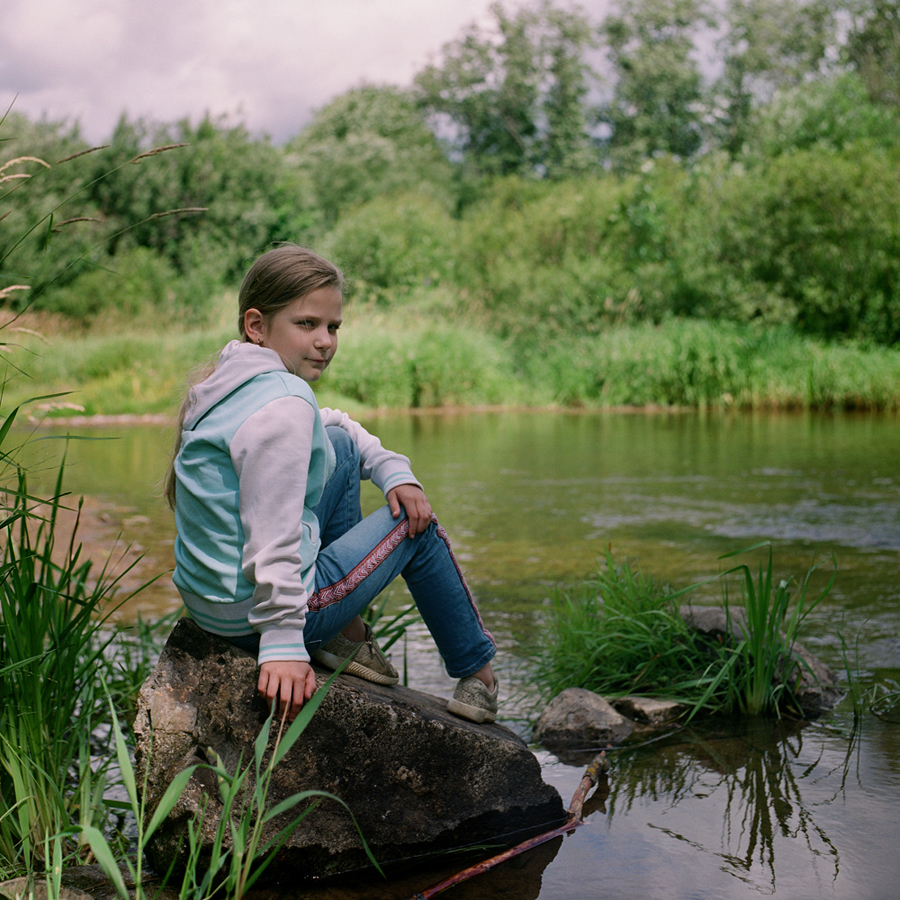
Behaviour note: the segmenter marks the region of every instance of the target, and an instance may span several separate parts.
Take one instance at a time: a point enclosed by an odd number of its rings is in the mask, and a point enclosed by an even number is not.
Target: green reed
[[[724,577],[735,573],[741,591],[740,618],[732,618],[734,608],[730,601],[727,580],[723,581],[726,607],[731,625],[740,634],[736,645],[724,644],[724,650],[731,675],[733,693],[740,711],[752,715],[783,710],[800,713],[794,693],[802,674],[803,662],[792,652],[805,619],[828,595],[836,579],[837,566],[835,560],[832,573],[825,586],[816,593],[812,592],[811,581],[820,564],[813,565],[797,585],[793,579],[781,579],[776,582],[773,576],[773,553],[771,545],[759,544],[723,555],[727,559],[768,546],[766,562],[759,561],[755,577],[749,565],[741,564],[724,573]]]
[[[77,521],[69,534],[62,534],[60,515],[67,502],[61,486],[64,463],[60,466],[53,495],[47,499],[30,495],[26,473],[3,445],[16,414],[16,409],[0,425],[0,464],[3,468],[3,491],[0,495],[0,871],[31,870],[42,863],[47,837],[67,832],[73,823],[90,824],[103,820],[103,804],[97,802],[105,779],[105,763],[91,765],[102,746],[102,725],[108,721],[99,687],[105,680],[114,688],[117,677],[109,662],[109,649],[116,633],[101,630],[116,607],[113,597],[126,570],[114,575],[106,565],[96,572],[92,561],[83,559],[77,539]],[[79,841],[65,840],[63,849],[76,859],[84,857]]]

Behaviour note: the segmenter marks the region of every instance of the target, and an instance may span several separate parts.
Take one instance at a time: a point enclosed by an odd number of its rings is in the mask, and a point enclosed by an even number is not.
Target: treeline
[[[693,0],[624,0],[599,23],[579,8],[542,3],[513,11],[494,5],[489,24],[469,27],[405,88],[362,86],[339,96],[283,147],[225,120],[156,124],[122,118],[106,146],[91,149],[73,124],[30,121],[13,111],[5,118],[0,193],[0,297],[7,308],[45,310],[91,324],[101,316],[153,323],[174,314],[183,322],[203,322],[217,293],[236,284],[249,261],[273,241],[292,240],[313,246],[340,262],[350,277],[350,300],[471,319],[524,345],[568,334],[591,335],[614,323],[659,322],[674,317],[777,324],[827,338],[852,337],[894,346],[900,335],[900,6],[885,0],[729,0],[724,6]]]

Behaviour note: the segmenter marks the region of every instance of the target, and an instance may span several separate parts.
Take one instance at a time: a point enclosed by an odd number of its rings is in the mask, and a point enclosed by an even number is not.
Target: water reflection
[[[815,868],[827,867],[827,872],[817,871],[817,877],[836,878],[840,868],[840,853],[824,828],[816,822],[813,808],[803,797],[804,782],[823,777],[824,747],[805,748],[803,730],[797,723],[747,721],[734,723],[723,733],[684,732],[677,741],[655,746],[651,754],[632,768],[626,780],[613,787],[609,801],[609,820],[629,812],[647,797],[664,800],[663,817],[680,805],[703,805],[707,819],[714,808],[720,829],[719,838],[711,838],[706,828],[679,830],[658,822],[649,825],[674,841],[682,842],[696,852],[710,854],[721,860],[723,870],[767,893],[776,892],[776,857],[781,841],[801,839]],[[792,844],[790,851],[795,856],[798,848]]]
[[[804,573],[814,559],[838,558],[838,582],[810,621],[802,642],[833,669],[842,669],[840,628],[852,645],[858,636],[862,678],[900,679],[900,478],[897,471],[900,422],[896,417],[764,414],[554,415],[492,413],[438,417],[391,416],[365,422],[388,445],[410,456],[464,564],[488,626],[499,641],[504,722],[525,735],[534,692],[527,654],[555,586],[577,581],[591,572],[607,547],[675,586],[696,582],[717,572],[716,556],[763,539],[775,539],[776,578]],[[614,760],[606,809],[597,808],[575,834],[448,892],[454,898],[580,897],[732,900],[764,892],[791,900],[893,900],[897,895],[897,804],[900,799],[900,726],[894,709],[884,722],[867,715],[860,729],[841,711],[802,729],[783,724],[683,736]],[[155,576],[171,568],[172,520],[158,493],[171,437],[164,429],[114,429],[116,440],[80,441],[70,447],[67,486],[75,495],[88,494],[105,517],[98,545],[111,545],[119,531],[145,548]],[[450,684],[426,635],[413,630],[403,654],[411,686],[444,696]],[[408,897],[459,869],[454,862],[403,883],[404,894],[380,883],[359,886],[356,897]],[[165,575],[128,610],[151,619],[172,611],[179,602]],[[540,751],[544,777],[568,800],[583,770]],[[110,429],[78,429],[78,433],[109,438]],[[54,445],[41,441],[34,452],[50,454]],[[52,484],[53,465],[44,465]]]
[[[640,867],[646,874],[643,897],[742,897],[745,891],[785,897],[894,897],[895,833],[892,810],[897,792],[884,790],[884,775],[872,772],[885,764],[878,747],[885,735],[871,718],[861,731],[840,713],[829,723],[735,722],[721,728],[685,731],[649,746],[613,754],[604,834],[594,840],[608,858]],[[639,897],[626,873],[615,873],[608,896]]]

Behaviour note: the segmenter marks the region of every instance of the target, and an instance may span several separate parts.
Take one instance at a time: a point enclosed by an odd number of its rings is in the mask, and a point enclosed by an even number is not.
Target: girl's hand
[[[271,661],[261,664],[258,685],[258,693],[267,703],[270,709],[275,708],[279,718],[287,711],[287,720],[292,721],[297,716],[304,702],[312,697],[316,689],[316,676],[309,663],[298,661]]]
[[[411,538],[426,530],[431,523],[433,515],[432,508],[422,489],[412,484],[403,484],[389,491],[387,497],[389,507],[394,518],[399,518],[402,508],[406,513],[409,523],[409,537]]]

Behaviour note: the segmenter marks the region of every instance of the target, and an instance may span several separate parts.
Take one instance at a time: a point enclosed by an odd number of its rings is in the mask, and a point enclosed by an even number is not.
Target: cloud
[[[4,26],[0,35],[0,102],[34,118],[79,121],[88,141],[107,139],[119,115],[168,122],[187,117],[195,120],[207,113],[245,123],[251,131],[269,133],[277,141],[298,133],[314,111],[338,94],[364,82],[407,85],[422,66],[470,22],[486,17],[488,0],[262,0],[18,0],[4,0]]]

